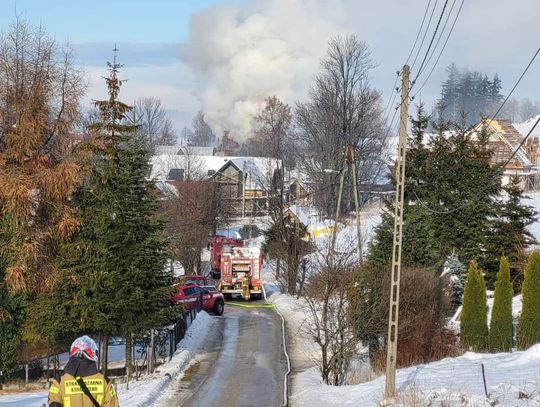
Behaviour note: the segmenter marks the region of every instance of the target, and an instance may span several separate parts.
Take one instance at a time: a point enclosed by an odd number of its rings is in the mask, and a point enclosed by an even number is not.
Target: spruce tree
[[[463,306],[461,316],[461,342],[468,348],[474,351],[479,352],[486,350],[488,341],[487,311],[486,296],[486,287],[483,275],[479,269],[476,261],[472,260],[469,266],[463,297]]]
[[[540,250],[535,250],[530,254],[525,272],[525,276],[522,288],[523,301],[522,312],[519,321],[517,336],[518,346],[521,349],[525,349],[539,342],[540,342]]]
[[[500,261],[500,267],[495,285],[494,301],[490,323],[489,338],[489,347],[491,352],[505,352],[510,350],[512,346],[513,340],[512,313],[512,306],[513,288],[510,279],[510,268],[507,258],[503,256]]]
[[[491,260],[501,256],[500,248],[490,244],[500,212],[501,175],[498,169],[491,165],[491,153],[488,147],[489,135],[486,128],[479,135],[478,140],[473,141],[465,128],[451,127],[439,108],[434,124],[437,134],[431,135],[425,146],[426,116],[421,104],[417,109],[417,118],[412,121],[413,127],[407,159],[403,235],[403,265],[439,268],[454,250],[460,258],[476,258],[489,277],[489,281],[494,281],[499,262],[493,264]],[[372,261],[388,263],[391,257],[393,230],[392,205],[389,205],[388,215],[383,216],[383,220],[376,232],[368,257]],[[453,134],[449,135],[448,130],[453,130]]]
[[[463,293],[465,282],[466,282],[467,272],[465,265],[460,261],[458,256],[455,252],[448,256],[444,264],[442,276],[448,276],[450,283],[450,298],[452,309],[455,310],[462,304]]]
[[[507,197],[502,206],[494,227],[493,232],[488,244],[488,252],[493,254],[486,258],[486,262],[492,263],[486,267],[489,267],[493,265],[497,251],[507,257],[510,264],[511,279],[516,290],[519,290],[523,281],[523,270],[526,264],[526,251],[532,244],[536,243],[534,237],[527,228],[536,220],[536,213],[533,208],[524,203],[526,198],[520,185],[520,180],[516,177],[512,177],[509,184],[503,187]]]
[[[102,119],[89,127],[96,135],[96,141],[87,147],[91,151],[86,164],[88,175],[84,183],[76,192],[73,199],[80,227],[75,239],[66,248],[66,266],[71,268],[78,277],[79,288],[74,300],[75,320],[81,322],[81,328],[104,335],[122,335],[126,340],[126,363],[128,376],[131,368],[132,336],[142,334],[149,329],[162,327],[178,315],[178,309],[171,301],[173,277],[166,265],[165,243],[160,236],[164,226],[163,222],[156,217],[157,195],[153,183],[146,179],[149,169],[149,156],[144,146],[130,138],[138,127],[124,123],[124,118],[130,107],[118,100],[118,96],[122,82],[118,77],[119,64],[115,61],[108,63],[110,74],[106,81],[110,99],[95,102]]]

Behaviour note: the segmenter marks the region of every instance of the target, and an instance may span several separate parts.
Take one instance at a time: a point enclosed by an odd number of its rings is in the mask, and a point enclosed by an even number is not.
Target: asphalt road
[[[283,379],[286,363],[283,355],[282,344],[281,319],[272,309],[256,308],[244,308],[227,305],[223,317],[214,317],[218,319],[202,353],[177,385],[167,405],[177,407],[212,407],[216,406],[233,407],[268,407],[281,406],[283,402]]]

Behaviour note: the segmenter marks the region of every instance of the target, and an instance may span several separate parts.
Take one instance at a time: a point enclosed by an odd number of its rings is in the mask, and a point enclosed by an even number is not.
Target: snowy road
[[[252,406],[263,407],[281,406],[283,402],[283,376],[285,368],[285,362],[282,350],[281,329],[281,319],[272,309],[246,308],[226,306],[226,312],[210,333],[204,350],[171,393],[170,397],[162,402],[161,406],[176,407],[237,406],[248,407]]]

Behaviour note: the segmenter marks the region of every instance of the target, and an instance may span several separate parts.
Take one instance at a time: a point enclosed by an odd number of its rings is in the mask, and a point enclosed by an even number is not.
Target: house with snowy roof
[[[160,145],[155,147],[155,155],[184,155],[207,156],[211,156],[215,155],[216,149],[215,147],[202,146],[182,145]]]
[[[504,165],[502,181],[503,185],[509,184],[511,177],[516,177],[520,180],[521,186],[525,191],[540,190],[540,166],[539,145],[538,138],[531,138],[524,142],[524,137],[514,126],[510,121],[506,120],[485,118],[475,126],[471,130],[472,139],[475,139],[484,126],[488,125],[489,138],[488,147],[493,153],[491,160],[493,165]]]
[[[315,188],[315,183],[304,171],[297,169],[286,170],[284,175],[285,191],[286,200],[290,205],[294,204],[306,206],[313,203],[313,196]]]
[[[156,181],[173,181],[196,180],[208,179],[224,165],[228,161],[227,157],[199,155],[167,154],[153,155],[150,160],[151,170],[149,178]]]
[[[219,157],[227,161],[212,175],[212,179],[217,183],[222,203],[231,217],[250,216],[264,216],[268,214],[268,200],[272,189],[275,185],[277,175],[282,167],[281,160],[263,157]]]
[[[323,219],[320,211],[313,206],[305,205],[292,204],[284,210],[283,215],[285,219],[287,219],[294,224],[298,224],[302,225],[306,228],[308,235],[312,238],[317,238],[323,236],[328,236],[334,231],[334,222],[329,219]]]

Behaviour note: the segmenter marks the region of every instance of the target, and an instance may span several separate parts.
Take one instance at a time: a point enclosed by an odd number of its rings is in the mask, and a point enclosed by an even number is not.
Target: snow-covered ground
[[[444,359],[440,361],[397,370],[396,383],[399,401],[395,405],[404,406],[484,406],[495,405],[503,407],[540,406],[540,344],[526,351],[510,353],[492,354],[467,353],[461,357]],[[385,380],[384,375],[372,381],[353,386],[334,387],[325,385],[321,382],[319,372],[315,369],[311,369],[296,376],[296,390],[291,399],[295,406],[361,406],[365,407],[378,406],[383,399]],[[485,397],[482,376],[482,363],[485,368],[488,398]],[[418,400],[418,404],[411,403],[413,399]]]
[[[413,406],[489,406],[491,402],[502,407],[540,406],[540,344],[526,351],[509,353],[493,354],[467,353],[461,357],[445,359],[435,362],[398,370],[396,379],[398,396],[398,400],[392,405],[406,407]],[[360,406],[365,407],[378,406],[384,397],[385,377],[381,376],[371,381],[356,385],[336,387],[323,384],[316,364],[318,349],[302,328],[309,316],[301,301],[293,297],[275,291],[268,299],[284,316],[288,325],[292,350],[293,368],[297,373],[293,376],[290,401],[293,406],[321,407],[326,406]],[[485,398],[482,376],[482,363],[485,367],[488,399]],[[521,303],[519,295],[514,298],[514,313],[517,314]],[[294,366],[294,362],[301,365]]]
[[[178,349],[170,361],[158,367],[156,373],[148,376],[143,376],[141,380],[129,383],[129,390],[126,384],[119,384],[117,388],[121,407],[137,407],[150,406],[155,402],[166,395],[169,384],[182,375],[201,348],[214,320],[206,312],[202,311],[198,315],[189,328],[184,339],[178,344]],[[47,401],[47,392],[37,392],[35,393],[23,393],[11,395],[0,395],[0,407],[42,407]]]

